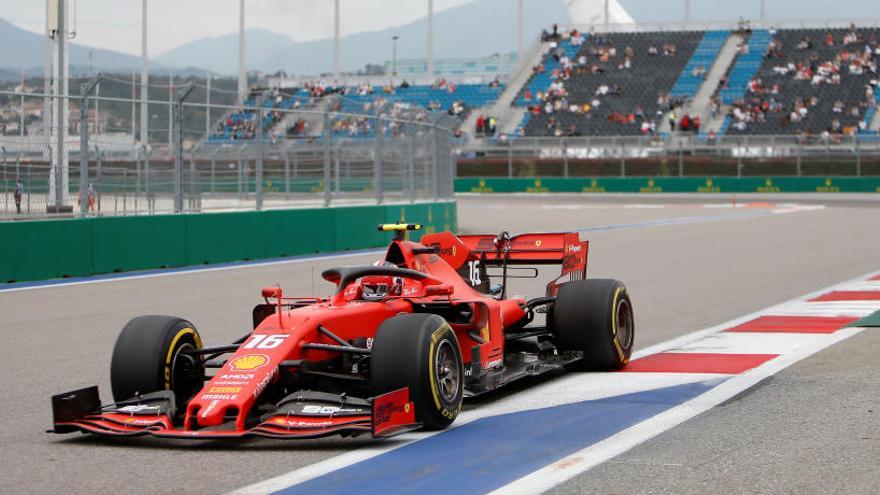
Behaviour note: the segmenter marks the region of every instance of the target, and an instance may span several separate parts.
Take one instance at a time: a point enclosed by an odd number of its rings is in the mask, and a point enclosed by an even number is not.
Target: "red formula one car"
[[[332,297],[286,298],[279,287],[263,288],[264,302],[253,309],[254,330],[230,345],[205,348],[192,322],[169,316],[142,316],[129,321],[118,338],[112,355],[111,382],[115,404],[101,407],[97,386],[53,396],[54,433],[82,432],[113,436],[147,436],[183,438],[220,438],[258,436],[281,438],[309,438],[335,434],[385,437],[419,428],[443,429],[459,415],[463,398],[488,392],[520,378],[560,369],[616,370],[627,365],[633,345],[634,327],[632,304],[623,283],[613,280],[586,280],[588,244],[575,233],[509,234],[456,236],[448,232],[425,235],[419,244],[405,240],[407,230],[417,230],[418,224],[383,225],[379,228],[396,234],[383,259],[374,265],[329,269],[321,275],[337,287]],[[540,265],[561,265],[561,274],[546,285],[546,295],[533,299],[507,298],[508,282],[514,278],[538,278]]]

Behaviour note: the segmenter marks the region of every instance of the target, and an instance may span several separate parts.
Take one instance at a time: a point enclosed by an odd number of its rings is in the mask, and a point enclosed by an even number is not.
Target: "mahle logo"
[[[698,192],[703,193],[720,193],[721,191],[720,187],[715,186],[713,179],[707,178],[705,182],[705,186],[698,187]]]
[[[761,193],[780,193],[780,188],[773,185],[773,182],[771,178],[767,178],[763,187],[760,186],[756,188],[756,192]]]

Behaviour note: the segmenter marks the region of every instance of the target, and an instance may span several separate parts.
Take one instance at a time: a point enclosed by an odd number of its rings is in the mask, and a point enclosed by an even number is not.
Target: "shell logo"
[[[409,413],[410,411],[410,403],[406,403],[404,407],[406,413]]]
[[[267,356],[260,354],[252,354],[248,355],[244,355],[236,358],[229,362],[229,367],[234,370],[243,371],[249,371],[257,369],[265,365],[269,362],[269,358]]]
[[[538,247],[540,247],[542,245],[542,241],[540,240],[536,240],[535,242],[535,246]]]

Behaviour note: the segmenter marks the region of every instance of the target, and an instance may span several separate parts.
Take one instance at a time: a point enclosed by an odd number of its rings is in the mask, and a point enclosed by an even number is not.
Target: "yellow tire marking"
[[[171,363],[173,356],[173,352],[179,340],[186,335],[192,335],[196,344],[196,348],[199,349],[202,347],[200,339],[198,335],[193,328],[186,327],[179,330],[173,339],[167,353],[165,365],[165,389],[170,391],[171,383]]]
[[[617,313],[619,297],[622,289],[618,287],[615,292],[613,299],[612,326],[612,340],[616,351],[620,360],[624,362],[627,360],[618,338],[617,331],[618,322],[617,321]]]
[[[431,386],[432,394],[437,409],[442,411],[443,409],[439,399],[435,375],[434,352],[435,344],[438,342],[448,325],[445,323],[433,332],[431,338],[431,343],[429,349],[430,354],[429,355],[429,381]]]

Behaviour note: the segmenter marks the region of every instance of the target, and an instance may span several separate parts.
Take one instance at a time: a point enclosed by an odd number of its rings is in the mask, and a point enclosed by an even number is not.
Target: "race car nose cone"
[[[225,418],[226,406],[220,406],[220,400],[213,400],[208,403],[208,405],[200,410],[197,415],[197,422],[200,427],[218,426],[222,424]]]

